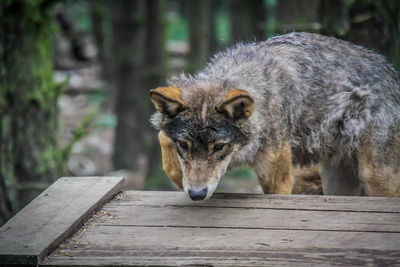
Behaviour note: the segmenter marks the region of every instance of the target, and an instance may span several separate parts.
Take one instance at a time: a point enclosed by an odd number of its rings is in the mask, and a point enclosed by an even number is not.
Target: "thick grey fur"
[[[269,144],[275,144],[289,139],[292,148],[294,164],[308,164],[312,162],[326,163],[325,170],[326,176],[333,176],[329,166],[350,166],[348,173],[356,172],[356,162],[355,155],[361,143],[372,143],[374,151],[382,154],[382,160],[391,165],[400,163],[398,158],[392,158],[386,154],[400,130],[400,92],[398,74],[392,66],[381,56],[365,48],[337,39],[309,33],[293,33],[274,37],[261,43],[240,44],[214,56],[204,69],[194,75],[183,74],[169,80],[169,84],[182,89],[182,102],[189,102],[198,97],[197,89],[201,87],[204,91],[217,89],[222,96],[235,88],[247,91],[254,98],[255,111],[248,121],[239,126],[248,136],[249,142],[233,159],[233,163],[241,164],[251,162],[258,151]],[[155,126],[161,130],[163,121],[161,114],[156,114],[152,119]],[[340,193],[338,189],[327,193]]]

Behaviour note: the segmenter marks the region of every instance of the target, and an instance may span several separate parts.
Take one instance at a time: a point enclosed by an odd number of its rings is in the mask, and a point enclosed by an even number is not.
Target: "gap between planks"
[[[148,204],[142,203],[144,204],[111,204],[107,207],[112,207],[129,206],[133,207],[138,206],[142,206],[160,208],[168,207],[177,208],[202,208],[225,209],[230,209],[230,208],[234,209],[257,210],[277,210],[300,211],[304,211],[309,212],[315,211],[320,212],[318,211],[325,212],[345,212],[366,213],[386,213],[399,214],[400,211],[374,211],[358,210],[334,209],[336,210],[330,209],[319,209],[307,208],[309,209],[301,208],[289,208],[281,207],[283,208],[265,207],[254,207],[232,206],[221,206],[209,205],[205,204],[200,206],[184,205],[170,204],[160,205]]]
[[[187,207],[196,208],[201,207],[220,208],[257,209],[268,209],[308,211],[326,211],[353,212],[368,213],[372,212],[379,213],[400,213],[400,198],[372,197],[327,196],[293,195],[276,195],[254,194],[241,194],[217,193],[209,200],[201,202],[195,202],[188,200],[183,192],[131,191],[123,191],[123,197],[117,203],[118,206],[137,206],[160,207]],[[297,208],[298,204],[302,206]]]
[[[117,225],[100,223],[96,223],[97,226],[108,227],[134,227],[147,228],[145,227],[152,228],[178,228],[209,229],[221,229],[244,230],[259,230],[272,231],[270,230],[277,231],[294,231],[317,232],[337,232],[360,233],[383,233],[396,234],[400,234],[400,231],[388,231],[362,230],[332,229],[315,229],[293,228],[283,228],[261,227],[255,227],[249,226],[245,227],[235,226],[198,226],[190,225],[186,226],[180,225],[174,226],[176,225],[133,225],[135,224],[129,225],[119,224]]]

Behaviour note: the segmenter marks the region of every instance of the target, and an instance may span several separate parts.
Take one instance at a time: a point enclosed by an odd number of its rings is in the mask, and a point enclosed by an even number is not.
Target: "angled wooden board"
[[[120,177],[64,177],[59,179],[42,193],[4,225],[0,229],[0,263],[5,264],[37,264],[39,259],[43,257],[61,241],[81,224],[94,211],[99,208],[116,194],[122,190],[124,178]]]
[[[125,191],[104,206],[88,220],[85,225],[39,264],[50,266],[102,266],[106,265],[119,266],[266,266],[395,266],[400,264],[400,198],[386,198],[298,196],[239,194],[217,194],[210,200],[202,202],[192,202],[181,192],[165,192]]]

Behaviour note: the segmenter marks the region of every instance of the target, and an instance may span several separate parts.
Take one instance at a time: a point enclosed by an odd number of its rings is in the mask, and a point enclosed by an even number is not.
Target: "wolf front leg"
[[[253,167],[257,175],[261,185],[264,193],[273,194],[291,194],[294,182],[292,167],[292,155],[291,148],[289,143],[285,141],[279,146],[272,147],[268,147],[262,151],[258,153],[252,167]]]
[[[400,197],[400,132],[398,132],[393,139],[389,141],[390,145],[383,147],[379,147],[371,143],[362,144],[357,154],[358,160],[358,173],[365,191],[367,195],[371,196]]]
[[[172,140],[161,130],[158,137],[160,143],[161,149],[163,169],[167,175],[179,188],[183,189],[182,184],[182,173],[180,164],[178,158],[177,152]]]

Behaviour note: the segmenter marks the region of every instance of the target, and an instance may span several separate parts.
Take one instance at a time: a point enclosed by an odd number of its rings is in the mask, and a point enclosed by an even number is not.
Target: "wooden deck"
[[[326,196],[239,194],[215,194],[211,200],[200,202],[192,202],[181,192],[123,191],[90,217],[73,235],[68,237],[48,255],[41,254],[37,263],[41,266],[101,265],[144,266],[296,266],[391,266],[400,265],[400,198],[342,197]],[[4,241],[0,239],[0,259],[11,260],[3,252]],[[69,206],[62,211],[67,219],[74,207]],[[0,238],[4,235],[4,226],[0,231]],[[13,259],[18,258],[18,250]],[[32,217],[32,222],[39,219]]]

